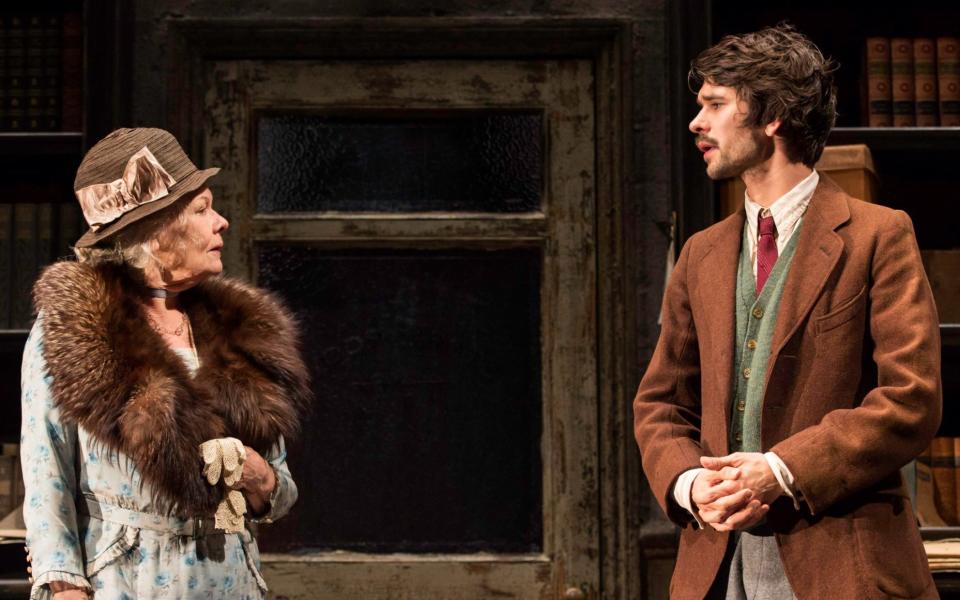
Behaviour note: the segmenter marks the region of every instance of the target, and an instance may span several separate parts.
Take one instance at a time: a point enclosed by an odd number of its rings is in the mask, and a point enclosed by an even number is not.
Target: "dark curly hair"
[[[825,58],[817,47],[805,36],[784,23],[752,33],[726,36],[716,45],[704,51],[692,61],[687,83],[694,94],[705,82],[737,89],[738,98],[746,100],[750,108],[744,123],[751,127],[760,127],[778,119],[782,122],[776,134],[784,139],[788,159],[812,167],[819,158],[836,117],[836,92],[833,82],[835,63]]]

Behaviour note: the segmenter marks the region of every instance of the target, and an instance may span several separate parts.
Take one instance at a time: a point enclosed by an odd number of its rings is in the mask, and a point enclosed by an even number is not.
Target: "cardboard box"
[[[878,184],[877,177],[871,153],[866,144],[827,146],[815,167],[818,171],[827,175],[847,193],[856,198],[870,202],[875,201]],[[723,180],[720,184],[720,201],[721,219],[737,211],[743,206],[745,190],[745,186],[740,177]]]
[[[933,292],[941,323],[960,323],[960,250],[926,250],[921,252],[925,269]]]

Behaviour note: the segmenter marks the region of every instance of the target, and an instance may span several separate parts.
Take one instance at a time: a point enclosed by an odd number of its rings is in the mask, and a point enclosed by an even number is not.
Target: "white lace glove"
[[[246,503],[241,491],[227,487],[236,484],[241,478],[245,456],[244,446],[238,439],[229,437],[209,440],[201,444],[200,448],[204,463],[203,474],[210,485],[215,485],[222,480],[226,493],[224,499],[219,503],[215,516],[215,527],[228,533],[237,533],[243,531]]]

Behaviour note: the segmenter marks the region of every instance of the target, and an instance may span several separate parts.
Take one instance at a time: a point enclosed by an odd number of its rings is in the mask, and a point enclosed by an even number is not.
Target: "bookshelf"
[[[86,148],[114,128],[128,121],[130,33],[133,24],[129,4],[120,0],[14,0],[0,5],[0,200],[0,295],[0,379],[0,443],[19,441],[19,374],[22,350],[32,318],[29,314],[29,287],[41,268],[53,260],[70,255],[69,245],[84,228],[72,191],[73,178]],[[21,122],[11,123],[12,98],[19,103]],[[42,114],[48,118],[31,123],[29,117]],[[14,23],[19,23],[20,30],[13,31]],[[45,113],[29,112],[44,109]]]
[[[0,157],[21,156],[27,156],[39,158],[49,156],[63,156],[76,157],[82,154],[84,136],[82,132],[46,132],[42,133],[20,132],[5,132],[0,132]]]
[[[909,127],[905,128],[883,127],[872,128],[868,127],[836,127],[831,132],[828,143],[834,145],[860,143],[867,144],[873,152],[891,151],[954,151],[960,149],[960,127]]]
[[[717,186],[704,177],[702,159],[685,127],[697,110],[693,94],[687,90],[686,73],[692,58],[726,34],[752,31],[787,20],[810,38],[841,67],[835,76],[838,92],[838,120],[827,144],[865,144],[870,148],[879,178],[878,202],[907,212],[912,217],[921,251],[960,251],[955,215],[960,188],[960,170],[956,166],[956,154],[960,147],[960,127],[867,127],[866,38],[871,36],[900,37],[923,37],[960,36],[960,4],[938,0],[920,0],[900,7],[893,19],[888,11],[865,8],[862,4],[808,0],[803,3],[769,3],[762,0],[677,0],[671,10],[671,51],[674,134],[676,179],[684,183],[673,198],[680,217],[680,235],[683,239],[721,218]],[[944,322],[941,327],[944,392],[944,414],[939,436],[960,437],[960,407],[950,400],[960,395],[960,322]],[[960,527],[922,531],[926,538],[960,537]],[[936,576],[942,593],[960,591],[960,580]],[[957,313],[959,299],[940,307],[942,313]]]

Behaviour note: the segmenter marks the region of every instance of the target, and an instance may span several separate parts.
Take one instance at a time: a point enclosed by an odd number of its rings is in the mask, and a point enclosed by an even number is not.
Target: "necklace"
[[[199,358],[197,348],[195,343],[191,324],[189,320],[186,320],[189,341],[191,350],[193,354],[195,360],[195,364],[199,367]],[[184,312],[184,317],[186,314]]]
[[[147,287],[146,289],[149,296],[157,298],[172,298],[176,297],[179,293],[166,290],[167,289]]]
[[[162,328],[158,322],[149,314],[146,315],[152,329],[160,334],[165,334],[180,337],[188,325],[188,321],[186,313],[184,312],[181,317],[181,323],[172,331],[168,331]]]

